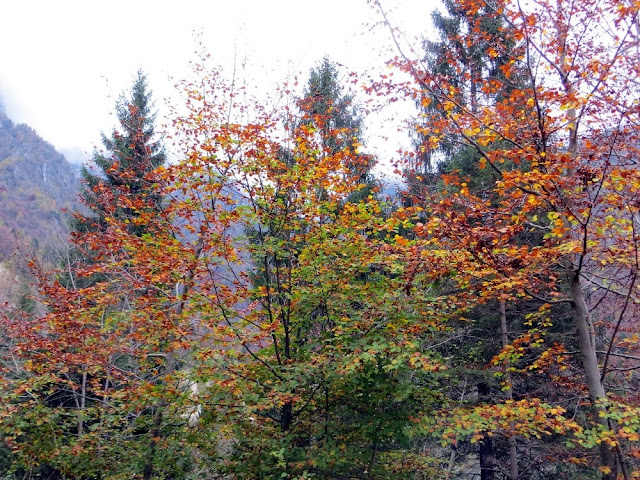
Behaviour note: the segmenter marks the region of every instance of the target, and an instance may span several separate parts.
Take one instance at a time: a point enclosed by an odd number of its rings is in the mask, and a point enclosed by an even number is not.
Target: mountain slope
[[[15,125],[0,109],[0,261],[6,260],[15,250],[18,244],[29,245],[41,254],[50,255],[47,251],[64,244],[68,231],[66,216],[61,210],[73,208],[77,194],[79,181],[75,169],[53,146],[45,141],[29,126],[22,124]]]

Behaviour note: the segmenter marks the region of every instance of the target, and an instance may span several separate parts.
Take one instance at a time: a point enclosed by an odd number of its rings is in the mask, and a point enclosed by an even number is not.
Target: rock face
[[[73,210],[75,204],[79,183],[77,171],[53,146],[45,141],[29,126],[22,124],[15,125],[0,109],[0,261],[7,260],[19,244],[39,253],[47,255],[46,250],[64,244],[68,235],[67,216],[61,209]]]

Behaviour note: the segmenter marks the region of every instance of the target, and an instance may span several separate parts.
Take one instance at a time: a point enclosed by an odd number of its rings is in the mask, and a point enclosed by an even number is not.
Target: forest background
[[[614,1],[487,2],[457,0],[432,17],[439,37],[411,51],[379,2],[371,2],[397,53],[380,79],[340,78],[338,66],[326,59],[316,66],[303,86],[282,85],[280,103],[264,105],[202,55],[191,79],[180,84],[185,100],[171,115],[172,125],[163,137],[157,134],[151,95],[143,72],[115,105],[119,123],[84,171],[83,210],[74,216],[70,245],[57,272],[32,261],[38,292],[3,310],[0,428],[6,478],[512,478],[636,478],[640,475],[637,302],[639,195],[638,3]],[[395,167],[406,187],[392,199],[371,174],[376,158],[366,147],[362,118],[377,105],[401,101],[415,105],[420,113],[410,122],[389,123],[388,128],[411,130],[415,149],[400,153]],[[163,146],[168,141],[180,155],[179,161],[167,163]],[[361,88],[375,100],[355,103],[352,88]]]

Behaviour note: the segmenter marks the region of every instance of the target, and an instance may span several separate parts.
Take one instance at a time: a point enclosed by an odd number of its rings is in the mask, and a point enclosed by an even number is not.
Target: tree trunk
[[[281,414],[281,429],[284,433],[289,430],[291,426],[293,418],[293,406],[291,401],[287,401],[282,407]]]
[[[493,446],[491,438],[485,435],[485,438],[479,442],[479,457],[481,480],[494,480]],[[483,382],[477,384],[478,390],[478,394],[480,398],[488,396],[490,392],[489,386]]]
[[[154,459],[157,447],[156,445],[158,436],[159,438],[162,419],[162,412],[165,405],[159,404],[156,408],[154,413],[153,426],[150,431],[149,448],[143,470],[143,480],[150,480],[153,478],[154,464]]]
[[[519,474],[517,452],[517,440],[515,434],[513,433],[514,427],[513,422],[510,422],[510,427],[512,431],[510,436],[508,437],[509,451],[509,476],[510,480],[517,480]],[[503,349],[509,345],[508,333],[508,329],[506,311],[506,304],[504,301],[500,301],[500,313],[501,335]],[[505,379],[510,388],[506,391],[508,400],[513,400],[513,389],[511,383],[511,376],[509,370],[509,363],[507,363],[506,368]]]
[[[572,313],[578,336],[581,356],[587,384],[589,398],[593,409],[596,422],[606,431],[610,430],[608,419],[601,415],[606,412],[606,396],[599,369],[595,347],[592,342],[588,319],[589,312],[584,299],[580,277],[578,273],[571,275],[570,284],[572,302]],[[617,471],[616,454],[612,447],[603,442],[600,447],[601,461],[602,465],[610,468],[612,472],[603,474],[603,480],[613,480],[617,478]]]
[[[493,456],[492,441],[490,437],[485,437],[479,444],[480,476],[481,480],[494,480],[494,473]]]
[[[143,470],[143,480],[150,480],[153,478],[154,466],[154,460],[157,449],[157,442],[159,438],[161,438],[162,433],[161,429],[164,416],[164,412],[167,405],[166,399],[161,398],[154,410],[153,425],[150,431],[149,449]],[[165,359],[165,374],[170,375],[175,371],[176,361],[175,355],[171,352],[167,352]]]

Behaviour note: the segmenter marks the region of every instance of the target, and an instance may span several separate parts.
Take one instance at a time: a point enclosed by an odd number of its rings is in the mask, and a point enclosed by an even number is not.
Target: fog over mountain
[[[91,157],[91,153],[86,151],[79,147],[69,147],[58,149],[61,154],[63,154],[66,159],[74,168],[79,168],[83,164],[87,163]]]

